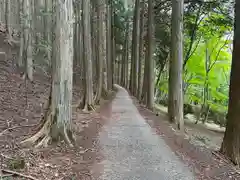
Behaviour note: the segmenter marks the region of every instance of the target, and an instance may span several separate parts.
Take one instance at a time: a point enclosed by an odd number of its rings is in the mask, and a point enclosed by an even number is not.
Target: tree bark
[[[93,94],[96,94],[97,88],[97,82],[98,60],[97,45],[97,12],[95,10],[95,3],[91,2],[92,6],[90,9],[91,18],[90,19],[91,39],[91,44],[92,64],[93,82]]]
[[[85,82],[84,61],[84,51],[83,42],[84,38],[83,27],[84,26],[83,19],[83,12],[82,14],[83,3],[82,1],[78,1],[78,9],[79,17],[78,21],[79,25],[78,34],[79,34],[78,38],[79,46],[78,60],[80,68],[80,87],[84,87],[85,86]],[[84,94],[85,88],[80,89],[84,91],[80,92],[81,96],[80,103],[78,104],[83,106]],[[82,106],[81,108],[83,108]]]
[[[1,7],[0,16],[1,25],[2,27],[5,23],[5,4],[4,0],[1,0],[0,3],[0,9]]]
[[[84,62],[85,80],[85,84],[84,89],[85,87],[84,96],[84,100],[81,106],[82,106],[85,111],[92,110],[94,110],[93,88],[93,82],[92,63],[92,47],[91,42],[92,44],[91,37],[91,33],[90,16],[90,11],[91,7],[90,0],[86,0],[82,2],[83,4],[83,29],[83,37],[84,57]]]
[[[129,24],[128,20],[129,21],[128,17],[126,17],[126,22],[125,37],[123,49],[123,59],[122,74],[123,78],[122,85],[126,88],[128,88],[128,68],[129,70],[128,66],[129,50],[129,42],[130,38],[129,33]]]
[[[123,62],[122,53],[118,55],[118,82],[116,83],[121,84],[122,78],[121,74],[122,74],[121,70],[122,72],[122,68]],[[121,46],[118,47],[121,48]]]
[[[145,59],[144,74],[143,85],[142,90],[142,94],[141,99],[140,101],[145,104],[147,104],[147,87],[149,86],[148,77],[148,73],[149,75],[148,70],[149,70],[148,65],[149,67],[148,58],[148,52],[149,51],[145,50]],[[148,47],[149,42],[146,42],[145,45],[146,45],[145,49],[149,48]]]
[[[140,33],[139,50],[139,57],[138,74],[138,85],[137,92],[138,90],[137,95],[138,99],[141,100],[142,92],[142,73],[143,75],[142,71],[143,63],[142,63],[144,52],[143,54],[144,42],[144,23],[145,25],[144,15],[145,11],[144,6],[144,2],[141,2],[141,7],[140,24]]]
[[[12,3],[8,0],[6,0],[5,3],[5,25],[6,31],[9,41],[11,41],[12,37],[12,31],[10,13],[11,13],[10,10],[11,12],[10,3]]]
[[[77,66],[78,60],[78,56],[79,48],[78,43],[79,37],[78,39],[79,34],[78,27],[79,23],[78,22],[78,10],[79,12],[78,5],[78,1],[75,1],[74,4],[73,9],[74,9],[73,13],[74,11],[74,17],[75,17],[74,21],[74,25],[73,36],[74,36],[73,41],[74,52],[73,57],[73,68],[74,68],[73,72],[73,76],[74,82],[76,78],[75,69]]]
[[[49,98],[49,101],[47,113],[45,115],[42,127],[35,135],[26,140],[21,143],[24,145],[29,145],[36,144],[37,147],[42,146],[46,146],[52,141],[58,141],[64,139],[69,145],[73,145],[72,125],[71,121],[72,117],[72,74],[73,52],[73,15],[72,0],[55,0],[55,6],[56,24],[55,31],[56,37],[54,42],[53,51],[53,70],[52,79],[51,94]]]
[[[232,62],[232,66],[230,79],[229,100],[228,111],[227,120],[227,124],[225,133],[221,149],[221,152],[230,158],[235,165],[240,165],[240,125],[239,121],[240,113],[239,108],[240,110],[240,93],[239,95],[240,89],[239,77],[240,67],[240,60],[239,62],[240,56],[240,2],[236,0],[235,7],[235,14],[234,35],[233,45]]]
[[[131,63],[130,80],[130,88],[129,88],[133,95],[137,96],[138,80],[138,69],[139,51],[139,44],[140,36],[139,38],[140,32],[140,27],[139,29],[140,21],[140,0],[136,0],[135,2],[134,17],[133,23],[132,40],[132,44],[131,59]]]
[[[103,68],[104,58],[106,58],[105,49],[105,34],[103,25],[104,21],[104,0],[98,0],[97,3],[97,24],[97,41],[98,47],[97,51],[98,57],[98,65],[97,86],[97,91],[95,101],[98,105],[100,102],[100,100],[102,95],[103,89],[103,85],[104,75]]]
[[[23,11],[25,14],[24,32],[24,52],[23,54],[25,66],[25,78],[31,81],[33,81],[33,57],[32,40],[32,6],[32,1],[30,0],[23,0]]]
[[[18,62],[17,64],[20,69],[22,69],[24,65],[23,60],[24,62],[23,58],[24,48],[24,23],[22,13],[23,15],[23,0],[19,0],[18,3],[20,10],[19,9],[20,23],[20,46],[19,53]]]
[[[103,24],[103,36],[102,34],[103,42],[102,41],[103,49],[103,55],[102,53],[103,59],[103,87],[102,96],[105,97],[107,96],[108,89],[107,86],[107,61],[108,57],[107,50],[107,21],[106,22],[107,14],[107,6],[105,0],[104,3],[102,7],[102,11],[103,21],[102,26]]]
[[[148,34],[147,32],[148,40],[148,46],[147,51],[148,51],[147,55],[148,59],[148,76],[147,80],[149,83],[147,87],[147,107],[152,110],[153,110],[154,106],[154,87],[155,83],[154,67],[153,50],[153,45],[154,27],[153,8],[153,0],[148,0]]]
[[[112,29],[111,22],[112,22],[111,20],[112,16],[111,12],[111,8],[110,4],[107,4],[107,9],[106,22],[107,26],[106,30],[107,28],[106,34],[107,32],[107,86],[108,90],[112,90],[113,86],[113,71],[112,67],[113,61],[112,56],[113,58],[112,52],[113,54],[112,41]],[[109,3],[111,3],[110,1]]]
[[[111,24],[111,38],[112,42],[111,40],[112,52],[112,56],[111,67],[112,73],[111,71],[112,75],[112,87],[113,89],[114,80],[113,75],[115,74],[114,69],[115,69],[114,67],[116,60],[116,50],[115,35],[116,34],[115,29],[115,24],[114,19],[115,21],[114,17],[115,18],[114,1],[110,1],[110,8]]]
[[[168,108],[169,118],[170,122],[173,122],[178,124],[178,128],[182,131],[184,127],[183,112],[183,103],[182,82],[182,78],[183,56],[183,4],[183,0],[172,0],[172,20],[171,41],[171,56],[170,60],[169,81],[169,94],[168,101],[169,99]]]

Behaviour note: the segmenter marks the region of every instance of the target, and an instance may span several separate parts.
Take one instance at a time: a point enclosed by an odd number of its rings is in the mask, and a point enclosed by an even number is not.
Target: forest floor
[[[20,141],[28,137],[34,133],[43,114],[43,107],[46,102],[49,95],[50,77],[37,69],[34,73],[34,83],[25,83],[20,76],[15,64],[17,56],[17,52],[15,48],[10,46],[4,42],[4,36],[0,33],[0,134],[0,174],[0,178],[5,176],[5,180],[9,179],[15,175],[15,179],[23,179],[23,176],[32,176],[24,179],[55,180],[81,180],[100,179],[101,174],[105,172],[106,162],[108,166],[110,161],[107,152],[115,152],[111,155],[116,156],[123,152],[115,151],[110,151],[113,146],[109,146],[103,141],[109,138],[114,140],[115,135],[109,136],[103,134],[109,126],[117,120],[120,122],[128,122],[127,118],[128,114],[123,112],[124,106],[120,105],[114,113],[117,104],[113,102],[120,98],[116,97],[112,103],[108,100],[102,101],[101,105],[95,112],[89,113],[85,113],[74,107],[79,99],[79,87],[74,85],[73,106],[73,117],[74,129],[77,139],[75,148],[70,148],[66,146],[61,142],[43,149],[28,148],[24,148],[19,145]],[[130,104],[129,107],[134,109],[136,105],[138,111],[134,110],[136,117],[140,118],[142,123],[146,121],[148,125],[146,130],[149,136],[156,139],[156,135],[162,143],[159,145],[167,146],[176,155],[167,155],[170,157],[174,156],[173,161],[182,164],[187,165],[189,170],[195,175],[195,179],[240,179],[240,174],[236,168],[219,154],[211,151],[219,146],[222,135],[211,136],[208,130],[197,130],[191,125],[187,126],[187,130],[191,128],[191,133],[187,134],[192,138],[188,138],[179,134],[175,127],[166,121],[167,117],[162,113],[157,116],[143,107],[132,97],[134,104]],[[217,146],[202,146],[196,142],[203,142],[202,138],[193,137],[197,132],[201,135],[206,131],[209,139],[216,136],[220,138],[219,142],[215,141]],[[134,158],[128,162],[131,163],[124,166],[129,167],[134,160]],[[164,156],[156,154],[152,159]],[[133,128],[128,131],[128,133],[138,130]],[[168,174],[164,173],[167,178],[172,172]],[[176,160],[175,156],[182,161]],[[124,94],[127,98],[130,95]],[[132,115],[129,116],[129,123]],[[161,153],[161,146],[158,151]],[[119,129],[119,132],[125,133]],[[120,177],[114,179],[123,179]],[[143,137],[140,133],[138,136]],[[121,118],[125,116],[125,120]],[[135,139],[136,143],[139,140]]]
[[[224,134],[225,130],[225,127],[220,127],[220,126],[210,122],[207,122],[203,125],[200,121],[197,125],[196,123],[195,125],[196,119],[193,114],[187,114],[184,119],[185,123],[185,137],[192,143],[196,145],[203,146],[207,148],[209,148],[213,150],[218,150],[220,149]],[[167,107],[160,105],[155,105],[154,113],[161,113],[167,115]]]
[[[4,34],[0,34],[0,121],[0,171],[0,179],[6,180],[13,177],[14,173],[9,171],[10,170],[22,173],[20,176],[16,174],[16,179],[22,179],[24,174],[30,175],[36,179],[49,180],[58,180],[62,179],[67,180],[79,179],[83,180],[91,179],[92,167],[96,160],[100,158],[96,151],[96,138],[99,131],[106,118],[108,105],[109,100],[103,100],[100,108],[96,107],[97,111],[90,113],[85,113],[75,107],[80,98],[79,86],[75,85],[73,92],[73,123],[74,131],[77,140],[75,149],[67,147],[61,142],[43,149],[24,148],[19,145],[20,142],[35,133],[43,114],[44,103],[46,103],[50,92],[50,77],[37,67],[34,73],[34,83],[26,82],[22,79],[16,66],[17,50],[4,42],[5,38]]]

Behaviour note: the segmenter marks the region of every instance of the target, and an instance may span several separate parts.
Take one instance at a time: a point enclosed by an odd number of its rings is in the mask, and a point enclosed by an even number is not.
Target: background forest
[[[222,146],[220,152],[227,155],[236,164],[240,163],[239,139],[238,127],[233,125],[237,120],[236,110],[239,105],[235,104],[233,93],[237,92],[232,83],[233,91],[229,93],[231,86],[231,70],[234,57],[234,38],[238,39],[236,20],[237,14],[233,11],[240,7],[232,0],[103,0],[68,0],[64,1],[54,0],[0,0],[0,29],[6,36],[5,42],[17,53],[11,62],[27,87],[36,83],[35,79],[39,74],[48,77],[49,89],[49,94],[44,106],[38,129],[32,136],[21,141],[20,145],[38,147],[47,146],[53,142],[62,139],[70,146],[74,146],[76,140],[72,121],[77,113],[73,109],[80,109],[82,113],[92,113],[102,105],[103,99],[107,99],[115,93],[115,83],[128,90],[130,94],[136,98],[141,105],[149,109],[158,115],[164,112],[168,113],[169,121],[178,126],[179,131],[184,132],[184,124],[189,114],[194,114],[193,123],[214,124],[226,130]],[[5,55],[8,60],[8,55],[0,51],[0,55]],[[237,148],[232,146],[238,142]],[[235,138],[230,141],[231,137]]]

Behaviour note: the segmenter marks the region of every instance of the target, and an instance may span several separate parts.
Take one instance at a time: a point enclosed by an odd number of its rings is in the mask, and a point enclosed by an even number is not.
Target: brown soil
[[[169,124],[167,116],[163,114],[159,114],[157,117],[155,113],[150,111],[143,106],[138,104],[135,98],[133,98],[138,109],[141,115],[146,119],[149,124],[156,132],[158,134],[163,138],[168,145],[185,163],[189,165],[189,166],[196,175],[197,179],[202,180],[235,180],[240,179],[240,170],[237,168],[228,160],[216,151],[212,151],[212,150],[205,147],[190,143],[190,142],[185,136],[180,134],[176,129],[176,126],[172,124]]]
[[[76,136],[76,147],[72,148],[67,147],[62,141],[43,149],[36,149],[32,148],[28,149],[19,146],[20,141],[30,136],[35,132],[38,125],[43,114],[43,107],[47,100],[49,94],[50,80],[48,76],[42,72],[35,70],[33,83],[23,81],[16,66],[17,48],[11,47],[4,42],[4,34],[0,34],[0,52],[5,52],[7,56],[6,60],[2,54],[0,54],[0,127],[0,169],[11,169],[26,175],[30,175],[40,180],[55,180],[80,179],[84,180],[91,179],[100,172],[95,165],[101,158],[101,154],[99,153],[96,138],[101,127],[107,118],[109,109],[108,101],[104,102],[95,112],[89,113],[84,113],[78,109],[73,108],[73,116],[74,132]],[[75,84],[73,96],[73,105],[75,105],[79,99],[79,87]],[[18,162],[23,159],[24,165]],[[16,176],[15,179],[23,179],[19,176]],[[1,178],[1,170],[0,175]]]

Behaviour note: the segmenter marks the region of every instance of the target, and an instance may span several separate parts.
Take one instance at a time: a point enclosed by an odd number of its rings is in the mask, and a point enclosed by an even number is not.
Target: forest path
[[[134,179],[143,180],[191,180],[195,179],[193,174],[189,169],[175,154],[168,146],[162,138],[154,132],[142,116],[141,116],[128,93],[124,88],[117,86],[118,90],[115,98],[112,103],[111,109],[112,117],[107,124],[104,125],[99,135],[99,145],[101,146],[102,152],[105,158],[101,163],[103,167],[103,171],[100,179],[123,180],[136,180]]]

